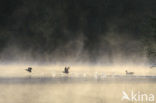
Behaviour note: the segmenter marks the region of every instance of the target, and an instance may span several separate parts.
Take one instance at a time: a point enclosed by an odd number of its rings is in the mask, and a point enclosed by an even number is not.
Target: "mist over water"
[[[154,68],[150,69],[152,68],[148,65],[136,65],[132,64],[126,65],[127,64],[115,65],[97,65],[91,64],[93,65],[85,64],[72,64],[68,63],[68,65],[66,64],[33,64],[35,63],[30,64],[24,63],[26,64],[22,64],[18,63],[20,64],[6,64],[0,65],[0,77],[24,77],[30,75],[33,77],[37,76],[41,76],[45,77],[52,76],[54,74],[63,74],[64,68],[65,66],[69,66],[70,68],[70,73],[68,75],[72,74],[73,73],[79,73],[81,74],[86,73],[90,74],[94,76],[95,73],[104,73],[106,75],[126,75],[125,71],[127,70],[130,71],[134,72],[134,75],[138,76],[142,75],[146,76],[147,75],[152,76],[156,75],[156,69]],[[28,68],[28,67],[32,67],[32,73],[29,73],[24,70]]]
[[[127,63],[140,63],[147,62],[151,64],[155,64],[155,53],[156,49],[155,30],[155,6],[156,2],[152,0],[152,2],[145,0],[132,1],[130,0],[98,0],[89,0],[85,1],[81,0],[76,1],[70,0],[65,1],[59,0],[52,0],[54,1],[46,0],[42,1],[42,0],[37,1],[33,0],[17,0],[13,1],[7,0],[0,4],[1,5],[0,30],[0,62],[9,62],[20,61],[25,62],[29,61],[34,62],[34,61],[43,62],[72,62],[105,63],[105,64],[122,62]]]
[[[36,83],[35,79],[33,80],[34,77],[49,77],[53,78],[53,74],[55,74],[55,76],[61,76],[58,74],[61,74],[64,68],[64,65],[59,64],[55,65],[36,65],[34,64],[30,66],[33,68],[33,72],[30,74],[23,69],[27,68],[27,64],[23,65],[24,64],[13,64],[11,65],[1,65],[0,68],[0,78],[11,77],[13,81],[6,83],[8,82],[2,82],[1,80],[3,79],[0,79],[0,89],[1,89],[0,96],[0,102],[5,103],[11,103],[9,102],[16,103],[51,103],[70,103],[68,102],[77,103],[115,103],[113,102],[120,103],[128,103],[130,102],[126,100],[122,101],[121,99],[123,95],[122,96],[122,91],[127,91],[125,92],[130,93],[132,90],[137,93],[139,91],[142,93],[152,94],[156,95],[156,82],[146,81],[141,81],[135,82],[135,80],[133,81],[113,81],[105,82],[107,81],[102,82],[94,81],[82,81],[84,82],[76,81],[77,82],[72,81],[68,81],[46,82],[40,81]],[[138,66],[132,65],[127,66],[113,65],[109,66],[95,65],[84,65],[80,64],[82,65],[72,65],[71,68],[70,72],[68,76],[71,76],[72,73],[78,73],[82,74],[85,73],[94,77],[96,72],[100,73],[104,73],[106,75],[126,75],[125,73],[125,69],[129,71],[131,71],[135,72],[135,75],[156,75],[156,70],[148,68],[150,67],[148,66],[143,65]],[[29,79],[27,80],[22,80],[22,82],[14,82],[13,79],[14,77],[25,78]],[[34,82],[29,82],[32,80]],[[153,103],[155,102],[151,102],[149,103]]]
[[[156,40],[156,0],[5,0],[0,3],[0,103],[131,103],[131,101],[126,100],[122,101],[121,99],[123,95],[122,90],[130,94],[131,91],[156,95],[156,66]],[[70,66],[70,73],[65,75],[63,72],[64,68]],[[133,75],[127,76],[125,70],[135,73]],[[31,66],[33,68],[31,73],[24,70]]]
[[[96,83],[84,83],[68,84],[63,84],[59,83],[61,84],[51,84],[35,85],[37,84],[31,85],[30,84],[24,85],[21,84],[17,85],[5,85],[1,84],[0,86],[1,90],[0,95],[0,102],[5,103],[3,102],[8,103],[12,102],[15,103],[28,103],[26,102],[33,103],[70,103],[68,102],[77,103],[115,103],[113,102],[120,103],[129,103],[129,101],[121,101],[122,95],[122,91],[130,92],[132,90],[136,91],[140,91],[143,93],[148,93],[146,94],[154,93],[152,94],[156,95],[156,84],[154,83],[146,83],[148,84],[142,83],[137,84],[129,83],[112,83],[108,84],[104,83],[102,84]],[[155,102],[150,102],[153,103]],[[152,86],[152,90],[151,88]]]

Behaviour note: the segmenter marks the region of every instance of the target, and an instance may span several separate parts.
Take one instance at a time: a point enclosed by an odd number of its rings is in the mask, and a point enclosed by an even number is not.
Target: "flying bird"
[[[70,67],[65,67],[63,73],[64,73],[68,74],[69,72]]]
[[[26,68],[28,69],[24,69],[30,73],[32,72],[32,68],[30,67]]]

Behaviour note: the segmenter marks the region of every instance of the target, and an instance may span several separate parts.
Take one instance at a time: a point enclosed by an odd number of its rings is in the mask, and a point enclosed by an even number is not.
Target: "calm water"
[[[132,103],[129,101],[125,100],[123,101],[121,100],[122,96],[122,91],[127,91],[125,92],[129,93],[133,90],[135,92],[140,91],[140,93],[145,93],[149,94],[151,93],[155,95],[156,95],[156,82],[138,82],[140,83],[134,82],[114,82],[116,83],[110,82],[105,83],[103,82],[91,82],[87,81],[89,82],[77,82],[71,83],[73,82],[68,83],[64,82],[63,83],[59,82],[55,83],[37,83],[31,84],[33,83],[27,83],[23,84],[17,83],[12,84],[10,83],[0,83],[0,103]],[[144,103],[148,103],[150,102],[146,102]],[[155,102],[151,102],[149,103],[153,103]]]
[[[153,93],[156,97],[156,80],[149,81],[147,80],[139,80],[139,78],[136,82],[134,78],[132,81],[123,80],[125,81],[120,81],[120,78],[117,82],[116,80],[110,82],[106,81],[101,82],[97,81],[91,81],[93,80],[87,81],[70,81],[62,80],[58,82],[49,82],[47,78],[47,80],[40,80],[36,79],[32,80],[29,76],[35,77],[40,76],[56,76],[52,74],[55,73],[61,73],[63,70],[64,66],[46,66],[48,67],[40,66],[33,66],[33,71],[30,76],[25,70],[24,69],[28,67],[26,66],[21,65],[23,66],[15,65],[7,66],[3,65],[5,66],[0,66],[0,103],[133,103],[130,101],[126,100],[122,101],[121,99],[123,95],[121,91],[125,91],[129,96],[132,90],[136,93],[139,91],[140,94],[144,93],[149,94]],[[93,74],[96,72],[104,73],[107,75],[125,75],[125,67],[123,68],[122,66],[116,67],[102,67],[94,66],[96,67],[91,66],[87,67],[88,66],[72,66],[71,71],[71,73],[87,73],[88,71]],[[126,67],[126,70],[135,72],[135,75],[156,75],[156,71],[155,69],[151,69],[147,67],[140,67],[128,66],[130,67]],[[29,77],[27,79],[14,78],[14,80],[12,77]],[[146,102],[146,101],[143,103],[155,103],[153,102]],[[140,102],[135,102],[138,103]]]

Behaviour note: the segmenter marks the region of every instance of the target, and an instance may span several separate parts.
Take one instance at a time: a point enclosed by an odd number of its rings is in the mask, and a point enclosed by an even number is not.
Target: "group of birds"
[[[63,73],[68,74],[69,72],[70,67],[65,67]],[[26,69],[25,70],[30,73],[32,72],[32,67],[29,67]],[[135,73],[133,72],[128,72],[126,69],[125,73],[126,71],[126,75],[133,75]]]
[[[65,67],[63,73],[68,74],[69,72],[70,67]],[[32,67],[29,67],[26,69],[25,70],[30,73],[32,72]]]
[[[68,74],[69,72],[70,67],[65,67],[63,73]],[[30,73],[32,72],[32,67],[29,67],[26,69],[25,70]],[[126,71],[126,75],[133,75],[135,73],[133,72],[128,72],[126,69],[125,73]],[[151,67],[156,67],[154,66],[153,66]]]

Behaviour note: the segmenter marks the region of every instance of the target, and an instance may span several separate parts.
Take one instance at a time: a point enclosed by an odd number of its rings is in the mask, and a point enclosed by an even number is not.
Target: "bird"
[[[68,74],[69,72],[70,67],[65,67],[63,73],[64,73]]]
[[[128,72],[126,69],[125,73],[126,71],[126,75],[133,75],[135,73],[133,72]]]
[[[30,73],[32,72],[32,68],[30,67],[26,68],[28,69],[24,69]]]

